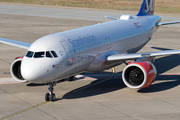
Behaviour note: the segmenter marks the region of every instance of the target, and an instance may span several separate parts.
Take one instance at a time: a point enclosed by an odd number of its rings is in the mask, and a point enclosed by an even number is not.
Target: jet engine
[[[12,76],[16,81],[21,82],[28,82],[22,77],[21,72],[21,63],[23,58],[22,57],[18,57],[11,65],[10,70]]]
[[[122,78],[123,78],[123,82],[129,87],[131,88],[135,88],[139,89],[149,87],[152,83],[154,80],[156,76],[156,69],[154,65],[150,62],[146,61],[141,61],[143,62],[131,62],[127,65],[123,71]]]

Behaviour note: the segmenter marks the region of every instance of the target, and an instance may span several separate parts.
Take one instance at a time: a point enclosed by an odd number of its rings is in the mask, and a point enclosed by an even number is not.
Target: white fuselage
[[[34,55],[37,52],[45,52],[44,57],[37,58],[31,57],[25,57],[23,58],[21,67],[22,75],[27,81],[34,82],[43,82],[56,81],[73,75],[85,71],[92,71],[90,72],[101,71],[107,69],[115,65],[115,63],[105,64],[107,56],[115,54],[119,54],[134,53],[138,51],[151,39],[152,35],[157,29],[156,23],[160,22],[160,17],[152,15],[153,16],[136,16],[132,19],[126,20],[117,20],[109,22],[103,23],[81,28],[63,32],[48,35],[39,39],[33,43],[30,47],[28,51],[32,51]],[[51,51],[55,51],[58,57],[54,57],[51,52],[50,53],[52,57],[46,57],[46,51]]]

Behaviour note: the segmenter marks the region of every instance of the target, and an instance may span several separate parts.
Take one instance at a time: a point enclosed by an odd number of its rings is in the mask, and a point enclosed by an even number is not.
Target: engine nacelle
[[[139,89],[149,87],[152,83],[154,80],[156,76],[156,69],[154,65],[150,62],[146,61],[141,61],[143,62],[132,62],[128,64],[130,65],[127,65],[123,71],[122,78],[123,78],[123,82],[129,87],[131,88],[135,88]]]
[[[12,76],[16,81],[21,82],[26,82],[28,81],[24,79],[21,74],[21,63],[23,58],[21,57],[19,58],[18,58],[11,64],[10,71]]]

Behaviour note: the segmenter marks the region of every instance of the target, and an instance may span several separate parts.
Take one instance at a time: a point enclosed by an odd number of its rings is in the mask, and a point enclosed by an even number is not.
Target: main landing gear
[[[53,88],[56,83],[57,82],[49,82],[48,84],[49,86],[48,91],[49,89],[49,93],[46,93],[45,96],[45,100],[48,101],[55,101],[56,97],[54,93],[53,94],[54,89],[55,88]]]
[[[70,76],[72,77],[67,78],[67,81],[73,81],[74,80],[74,76]]]

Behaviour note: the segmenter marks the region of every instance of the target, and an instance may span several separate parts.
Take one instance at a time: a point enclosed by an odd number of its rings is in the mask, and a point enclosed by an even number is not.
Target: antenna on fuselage
[[[51,32],[51,35],[53,35],[53,29]]]

